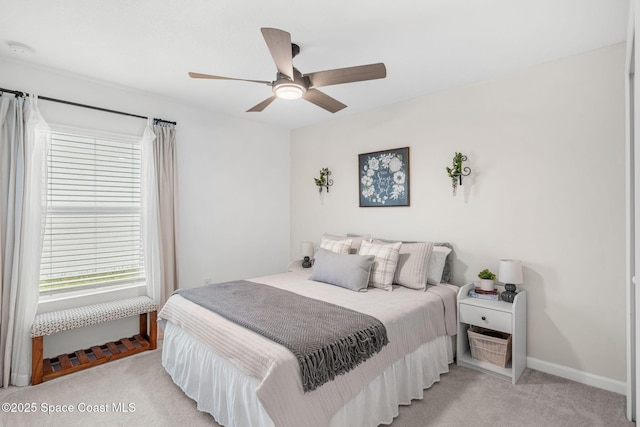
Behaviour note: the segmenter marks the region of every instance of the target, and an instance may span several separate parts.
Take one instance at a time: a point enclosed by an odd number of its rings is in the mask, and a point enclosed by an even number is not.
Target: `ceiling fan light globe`
[[[274,87],[274,92],[278,98],[288,100],[293,100],[301,98],[305,93],[307,89],[302,86],[297,84],[289,83],[284,83],[286,84],[281,84]]]

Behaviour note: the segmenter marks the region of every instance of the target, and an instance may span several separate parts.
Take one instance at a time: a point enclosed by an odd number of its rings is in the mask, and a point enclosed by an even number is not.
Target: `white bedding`
[[[375,395],[381,392],[393,394],[398,403],[409,403],[411,398],[420,398],[422,389],[430,386],[446,368],[451,359],[447,337],[454,335],[456,330],[455,291],[445,286],[437,286],[426,292],[398,288],[391,292],[375,289],[360,293],[308,280],[308,272],[302,271],[258,278],[252,280],[344,306],[376,317],[386,326],[390,343],[379,353],[350,372],[308,393],[303,393],[297,360],[288,350],[209,311],[177,295],[171,297],[159,315],[163,322],[167,321],[163,349],[163,364],[174,380],[188,395],[196,400],[200,409],[211,413],[223,425],[325,426],[334,424],[344,416],[354,416],[345,412],[351,403],[368,397],[367,388]],[[428,365],[428,374],[413,380],[416,364]],[[421,392],[405,391],[398,395],[396,388],[406,389],[411,381]],[[391,421],[389,411],[385,409],[384,419],[375,419],[372,425]],[[386,391],[386,386],[375,387],[376,382],[392,382],[397,385]]]

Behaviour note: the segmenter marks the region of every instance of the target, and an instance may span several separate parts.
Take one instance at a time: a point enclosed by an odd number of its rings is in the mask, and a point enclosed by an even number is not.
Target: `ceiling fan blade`
[[[269,81],[258,80],[254,80],[234,78],[204,74],[199,73],[189,72],[189,76],[193,78],[206,79],[230,80],[253,82],[257,83],[266,84],[270,86],[273,84]]]
[[[291,36],[288,32],[273,28],[260,28],[268,48],[279,72],[287,76],[292,80],[294,79],[293,71],[292,54]]]
[[[366,65],[329,70],[306,74],[305,77],[308,77],[311,83],[311,87],[319,87],[354,82],[378,79],[386,77],[386,68],[384,63],[378,63]]]
[[[332,113],[339,111],[347,107],[346,105],[322,92],[315,89],[309,89],[303,96],[304,99]]]
[[[247,110],[247,112],[260,112],[262,111],[276,99],[276,95],[273,95],[251,108],[251,109]]]

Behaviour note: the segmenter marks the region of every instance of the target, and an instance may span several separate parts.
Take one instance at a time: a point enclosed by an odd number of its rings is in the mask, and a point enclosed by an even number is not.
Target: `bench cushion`
[[[36,316],[31,329],[31,337],[37,337],[82,327],[101,323],[150,312],[157,311],[158,307],[156,303],[150,298],[145,296],[131,298],[90,305],[63,310],[40,314]]]

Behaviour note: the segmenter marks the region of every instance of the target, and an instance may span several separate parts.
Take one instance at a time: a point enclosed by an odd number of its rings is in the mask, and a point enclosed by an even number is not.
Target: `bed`
[[[422,290],[396,285],[384,288],[367,286],[364,292],[317,280],[320,273],[320,249],[313,269],[298,268],[285,273],[249,279],[249,283],[271,287],[340,306],[378,319],[385,326],[389,343],[378,352],[349,371],[311,391],[303,390],[298,360],[287,348],[241,326],[179,294],[172,295],[159,314],[160,325],[164,330],[162,364],[176,384],[191,398],[197,402],[198,409],[211,414],[223,426],[333,426],[374,426],[391,423],[401,405],[423,397],[423,392],[447,372],[455,353],[456,313],[456,287],[445,283],[430,285],[424,283]],[[333,263],[325,271],[335,275],[340,269]],[[333,251],[321,250],[329,260],[336,256]],[[354,255],[345,255],[339,260],[351,262]],[[373,266],[377,257],[364,254]],[[394,282],[399,275],[394,271]]]

